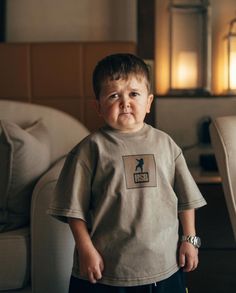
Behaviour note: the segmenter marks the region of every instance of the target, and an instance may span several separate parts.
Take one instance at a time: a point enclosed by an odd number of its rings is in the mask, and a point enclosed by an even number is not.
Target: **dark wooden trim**
[[[218,95],[214,95],[210,94],[205,96],[199,95],[168,95],[170,94],[162,95],[156,94],[154,98],[157,99],[174,99],[172,98],[179,99],[198,99],[196,100],[203,99],[218,99],[222,98],[227,99],[234,99],[236,98],[236,94],[234,95],[224,95],[226,94]]]
[[[138,0],[137,5],[137,39],[138,49],[137,47],[138,54],[141,58],[146,59],[154,59],[154,28],[155,4],[155,0]]]
[[[0,42],[5,42],[6,36],[6,0],[0,0]]]

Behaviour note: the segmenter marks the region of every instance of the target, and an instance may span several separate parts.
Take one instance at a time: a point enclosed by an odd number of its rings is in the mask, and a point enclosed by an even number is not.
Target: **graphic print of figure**
[[[135,170],[136,172],[139,168],[141,172],[143,172],[143,168],[144,162],[143,158],[139,159],[136,159],[137,163],[138,162],[136,166]]]

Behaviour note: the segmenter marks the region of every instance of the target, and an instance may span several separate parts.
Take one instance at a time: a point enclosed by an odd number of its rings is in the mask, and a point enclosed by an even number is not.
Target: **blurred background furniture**
[[[236,241],[236,116],[225,116],[223,117],[219,117],[214,119],[210,127],[211,138],[214,151],[216,158],[219,171],[222,179],[222,183],[226,202],[227,207],[234,235]]]
[[[4,221],[2,221],[4,214],[2,209],[3,201],[1,198],[5,193],[3,183],[0,184],[0,222],[3,231],[0,231],[0,292],[10,292],[7,290],[17,290],[12,292],[57,293],[66,293],[68,289],[68,284],[71,271],[74,242],[67,224],[61,223],[50,216],[46,213],[48,206],[52,196],[52,192],[63,164],[65,157],[69,150],[89,133],[87,129],[76,119],[65,113],[49,107],[26,103],[7,100],[0,100],[0,120],[1,126],[0,137],[1,141],[0,152],[4,152],[7,148],[3,141],[4,131],[7,139],[11,129],[15,128],[24,133],[28,127],[31,131],[35,131],[35,127],[42,122],[46,130],[48,142],[45,147],[49,147],[49,160],[46,164],[47,168],[41,172],[39,178],[35,178],[29,205],[30,213],[29,223],[21,227],[14,229],[4,230]],[[45,160],[45,156],[40,157],[38,150],[31,158],[27,158],[27,163],[34,162],[33,158],[38,159],[38,165]],[[17,140],[11,140],[15,153],[21,146]],[[8,157],[1,156],[1,163],[8,163]],[[16,184],[17,174],[13,174],[13,180],[10,184]],[[37,166],[34,164],[28,175],[32,174]],[[6,124],[9,131],[6,136]],[[39,130],[41,136],[42,134],[42,126]],[[1,178],[6,179],[3,175],[4,174],[0,174]],[[17,158],[11,157],[11,162]],[[21,171],[21,165],[17,167]],[[34,147],[32,151],[37,151]],[[30,137],[31,134],[25,133]],[[37,146],[37,139],[35,143]]]
[[[193,174],[200,190],[204,196],[207,202],[207,206],[196,211],[196,229],[202,240],[202,246],[199,250],[200,261],[197,270],[192,273],[187,274],[189,292],[194,293],[206,293],[210,292],[219,293],[226,292],[231,293],[235,293],[236,282],[235,278],[236,270],[235,262],[236,264],[235,217],[235,200],[233,196],[236,187],[235,174],[236,158],[234,150],[236,151],[236,142],[235,138],[236,128],[236,116],[219,115],[214,117],[210,127],[211,141],[215,157],[216,157],[219,174],[215,172],[205,172],[205,170],[198,170],[198,174]]]

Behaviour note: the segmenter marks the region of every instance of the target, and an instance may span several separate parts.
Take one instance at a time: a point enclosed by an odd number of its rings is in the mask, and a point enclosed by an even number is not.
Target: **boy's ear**
[[[151,105],[153,101],[154,97],[153,93],[152,95],[151,93],[148,97],[147,108],[146,113],[150,113]]]

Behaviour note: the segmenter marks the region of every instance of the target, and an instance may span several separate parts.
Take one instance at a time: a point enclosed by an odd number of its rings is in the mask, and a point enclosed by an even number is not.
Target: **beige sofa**
[[[210,126],[210,131],[212,143],[217,162],[218,168],[221,176],[225,199],[229,214],[233,231],[235,242],[236,240],[236,164],[235,160],[236,150],[236,140],[235,136],[236,128],[236,115],[232,116],[226,116],[218,117],[214,119]]]
[[[72,147],[88,134],[88,130],[79,122],[67,114],[48,107],[32,104],[4,100],[0,100],[0,117],[1,123],[0,140],[0,173],[0,226],[2,230],[0,234],[0,293],[15,290],[12,292],[57,293],[67,293],[69,279],[71,271],[74,242],[67,224],[61,223],[51,217],[46,213],[53,191],[54,186],[63,164],[65,156]],[[26,165],[14,166],[14,170],[8,170],[11,177],[11,182],[7,184],[2,184],[9,179],[4,173],[7,168],[1,170],[1,165],[8,164],[9,158],[12,164],[18,158],[20,162],[25,159],[6,156],[9,150],[5,146],[15,147],[14,153],[22,146],[18,138],[14,141],[9,137],[16,131],[26,136],[26,153]],[[27,194],[26,190],[31,190],[25,202],[29,201],[30,216],[19,214],[14,215],[15,210],[4,213],[4,208],[12,203],[23,210],[17,194],[18,189],[21,196]],[[25,182],[27,176],[32,182],[24,189],[21,185],[20,178]],[[40,139],[33,137],[37,132],[44,138]],[[15,194],[15,198],[10,198],[9,189]],[[19,227],[17,222],[18,216],[21,221]],[[10,219],[11,223],[7,223],[6,219]],[[27,165],[29,170],[24,170]],[[31,139],[34,145],[31,147]],[[13,145],[9,144],[8,138]],[[41,145],[43,139],[45,143]],[[39,167],[39,172],[35,172]]]

